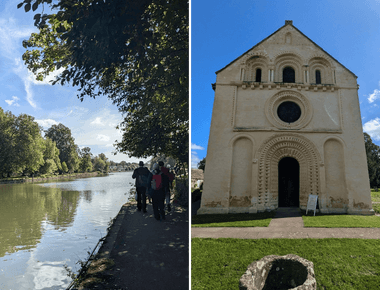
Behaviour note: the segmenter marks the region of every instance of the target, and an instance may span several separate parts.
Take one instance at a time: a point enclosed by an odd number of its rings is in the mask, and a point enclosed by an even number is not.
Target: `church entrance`
[[[290,157],[285,157],[279,161],[278,168],[278,191],[279,195],[278,200],[278,207],[299,207],[299,176],[300,174],[298,161],[294,158]]]

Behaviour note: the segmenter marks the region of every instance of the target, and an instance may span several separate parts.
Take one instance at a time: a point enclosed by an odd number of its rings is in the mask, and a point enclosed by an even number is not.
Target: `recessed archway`
[[[305,209],[307,205],[308,194],[313,194],[320,195],[320,185],[319,168],[321,161],[319,154],[312,142],[306,138],[297,134],[276,134],[263,142],[256,154],[257,160],[259,161],[258,176],[258,209],[263,210],[270,208],[277,208],[279,204],[279,162],[286,157],[290,157],[298,162],[299,182],[299,191],[298,206]]]
[[[278,207],[299,207],[299,182],[300,184],[299,171],[300,167],[298,162],[295,158],[289,157],[284,157],[279,161],[278,166],[278,194],[279,192],[278,201]]]

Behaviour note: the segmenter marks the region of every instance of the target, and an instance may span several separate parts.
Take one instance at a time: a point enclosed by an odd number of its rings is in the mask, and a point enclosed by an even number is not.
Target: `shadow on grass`
[[[250,227],[255,226],[260,227],[264,227],[268,226],[271,220],[275,215],[275,210],[270,212],[266,212],[253,214],[223,214],[197,215],[193,216],[191,221],[193,227]]]

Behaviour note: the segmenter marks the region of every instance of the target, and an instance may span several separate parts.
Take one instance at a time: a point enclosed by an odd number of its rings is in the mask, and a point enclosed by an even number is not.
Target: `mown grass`
[[[335,289],[356,290],[379,289],[380,281],[380,240],[350,239],[260,239],[256,240],[236,239],[210,239],[192,238],[192,257],[191,290],[212,289],[229,290],[238,288],[240,278],[246,270],[249,264],[268,255],[278,255],[295,254],[313,262],[317,284],[317,289]]]
[[[268,212],[253,214],[223,214],[201,215],[197,215],[193,216],[191,222],[193,227],[267,227],[274,216],[276,212],[272,211],[273,212]]]
[[[372,207],[375,212],[375,213],[380,214],[380,204],[372,204]]]
[[[377,192],[373,189],[371,189],[371,201],[374,202],[380,202],[380,191],[377,191]]]
[[[376,228],[380,227],[380,216],[370,216],[348,215],[330,215],[316,214],[316,216],[307,216],[303,215],[304,227],[312,227],[335,228]]]

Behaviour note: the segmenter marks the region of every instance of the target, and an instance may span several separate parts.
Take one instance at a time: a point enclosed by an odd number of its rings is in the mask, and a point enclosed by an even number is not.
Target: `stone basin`
[[[316,283],[313,263],[296,255],[290,254],[285,256],[280,256],[272,255],[263,257],[261,260],[253,262],[247,267],[247,271],[240,277],[239,288],[241,290],[283,290],[287,289],[302,290],[309,290],[316,289]]]

